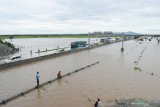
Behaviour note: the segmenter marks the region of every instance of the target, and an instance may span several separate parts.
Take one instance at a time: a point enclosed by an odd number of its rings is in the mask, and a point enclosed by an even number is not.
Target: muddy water
[[[118,43],[94,49],[60,57],[29,64],[23,66],[19,66],[1,70],[0,75],[0,99],[5,98],[35,85],[35,78],[34,76],[37,71],[39,71],[41,76],[41,82],[55,78],[58,70],[60,70],[64,73],[69,72],[86,65],[100,60],[100,63],[90,68],[86,69],[82,71],[43,87],[13,101],[2,107],[93,107],[94,102],[99,96],[102,100],[104,105],[108,105],[108,102],[118,99],[140,98],[145,99],[160,100],[159,95],[160,97],[160,83],[159,85],[160,77],[159,67],[160,59],[159,55],[160,53],[160,45],[157,45],[157,41],[154,40],[150,42],[148,41],[141,43],[135,41],[131,41],[125,42],[125,52],[122,54],[120,51],[121,43]],[[140,55],[141,57],[137,65],[141,70],[141,72],[137,70],[133,70],[136,65],[135,61],[138,61]],[[151,75],[152,71],[155,75]],[[143,54],[140,53],[144,50]]]

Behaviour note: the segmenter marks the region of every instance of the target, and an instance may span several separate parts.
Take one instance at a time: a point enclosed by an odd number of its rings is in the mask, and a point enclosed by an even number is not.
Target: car
[[[17,61],[22,60],[22,57],[20,56],[13,56],[10,58],[5,60],[6,63],[14,62]]]
[[[64,50],[64,48],[63,48],[59,50],[59,52],[63,52]]]

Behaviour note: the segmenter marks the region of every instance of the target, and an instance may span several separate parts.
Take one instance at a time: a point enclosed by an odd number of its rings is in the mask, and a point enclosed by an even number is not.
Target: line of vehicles
[[[86,47],[88,45],[87,42],[88,41],[74,41],[76,42],[72,42],[71,45],[71,49],[74,49]],[[103,38],[99,40],[101,41],[99,42],[105,43],[109,43],[113,42],[117,40],[120,40],[120,38]],[[96,44],[95,42],[94,44]],[[91,45],[93,45],[92,43]]]

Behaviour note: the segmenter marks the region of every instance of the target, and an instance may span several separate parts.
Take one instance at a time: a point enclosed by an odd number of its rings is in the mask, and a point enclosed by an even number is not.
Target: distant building
[[[102,35],[107,36],[113,36],[113,32],[111,31],[106,31],[102,33],[104,34]]]
[[[104,34],[101,32],[93,32],[93,36],[102,36]]]
[[[113,36],[113,32],[111,31],[105,31],[103,32],[99,31],[97,32],[96,32],[91,33],[95,36]]]

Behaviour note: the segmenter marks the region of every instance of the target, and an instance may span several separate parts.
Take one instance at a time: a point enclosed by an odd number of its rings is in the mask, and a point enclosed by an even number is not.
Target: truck
[[[75,49],[79,48],[86,47],[87,43],[86,41],[74,41],[76,42],[72,42],[71,45],[71,49]]]

